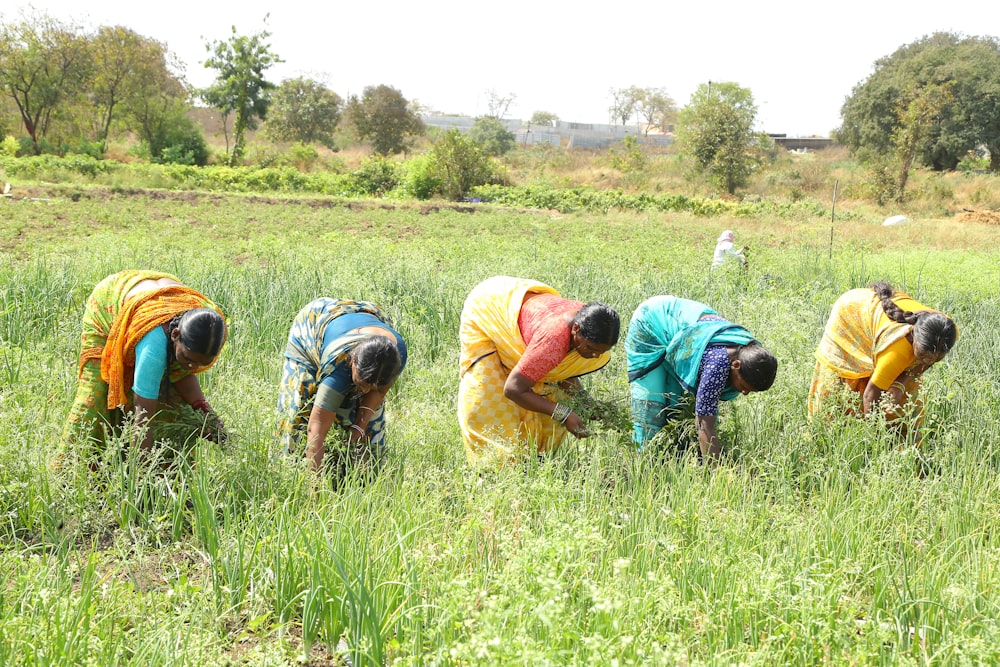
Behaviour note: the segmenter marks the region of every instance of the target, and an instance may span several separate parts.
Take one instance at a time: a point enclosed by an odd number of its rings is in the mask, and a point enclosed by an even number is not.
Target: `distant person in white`
[[[714,252],[714,256],[712,266],[713,270],[727,263],[734,258],[738,259],[742,267],[746,267],[747,261],[742,248],[738,250],[734,248],[734,233],[730,230],[724,230],[719,237]]]

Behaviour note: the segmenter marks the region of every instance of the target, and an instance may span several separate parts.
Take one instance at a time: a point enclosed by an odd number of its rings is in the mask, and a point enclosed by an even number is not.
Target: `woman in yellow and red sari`
[[[817,362],[809,395],[809,415],[813,416],[827,409],[830,399],[842,388],[848,389],[856,398],[845,407],[848,414],[867,415],[888,397],[885,414],[888,419],[895,419],[907,412],[913,426],[918,427],[922,420],[922,402],[918,396],[922,374],[951,350],[959,333],[951,318],[916,301],[905,292],[895,291],[889,283],[879,282],[870,287],[850,290],[836,300],[816,354]]]
[[[62,437],[64,451],[76,437],[83,437],[92,444],[102,444],[129,411],[134,413],[138,445],[145,450],[151,448],[153,441],[152,419],[159,413],[170,411],[176,397],[204,414],[214,414],[200,387],[197,375],[213,365],[226,339],[227,327],[221,310],[205,296],[183,284],[171,274],[145,270],[127,270],[109,276],[98,283],[87,300],[84,313],[78,389]]]
[[[460,328],[460,385],[458,399],[458,417],[468,460],[473,464],[504,465],[533,452],[555,451],[569,432],[580,439],[590,434],[583,419],[562,402],[581,390],[579,377],[604,367],[610,359],[610,349],[618,342],[620,323],[617,312],[599,301],[586,303],[562,298],[555,289],[535,280],[496,276],[477,285],[464,302]]]

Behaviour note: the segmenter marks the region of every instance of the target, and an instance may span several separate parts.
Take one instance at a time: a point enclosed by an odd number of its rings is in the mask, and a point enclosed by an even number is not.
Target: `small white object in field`
[[[353,662],[350,656],[350,649],[344,637],[341,637],[337,646],[337,650],[343,663],[347,667],[353,667]]]
[[[882,224],[885,226],[892,226],[902,224],[910,221],[905,215],[895,215],[885,219]]]

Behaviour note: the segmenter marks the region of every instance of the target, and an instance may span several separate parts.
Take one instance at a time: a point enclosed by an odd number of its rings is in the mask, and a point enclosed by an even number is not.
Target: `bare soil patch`
[[[955,220],[959,222],[971,222],[995,225],[1000,225],[1000,212],[989,210],[978,211],[965,209],[955,216]]]

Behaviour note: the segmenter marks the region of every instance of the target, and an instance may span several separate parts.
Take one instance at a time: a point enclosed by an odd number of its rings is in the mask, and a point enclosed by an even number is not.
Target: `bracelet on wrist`
[[[190,404],[192,408],[198,411],[208,414],[212,412],[211,407],[206,399],[200,399]]]
[[[906,388],[904,384],[900,382],[897,381],[892,383],[890,388],[895,388],[899,389],[902,393],[906,394]]]
[[[564,425],[572,411],[572,410],[569,406],[558,403],[556,403],[551,416],[556,421]]]
[[[366,437],[366,434],[364,429],[359,426],[355,424],[352,424],[350,428],[351,429],[355,430],[359,433],[362,438]]]
[[[362,409],[370,411],[373,415],[376,411],[376,409],[366,406],[358,406],[359,411],[360,410]]]

